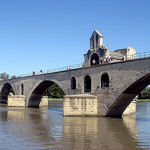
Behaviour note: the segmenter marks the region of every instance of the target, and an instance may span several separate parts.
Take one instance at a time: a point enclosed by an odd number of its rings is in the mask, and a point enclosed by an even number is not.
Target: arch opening
[[[2,88],[0,95],[0,103],[7,103],[8,99],[8,95],[11,94],[11,95],[15,95],[15,93],[12,87],[9,83],[5,83],[3,87]]]
[[[84,92],[91,92],[91,77],[88,75],[87,74],[84,78]]]
[[[109,77],[107,73],[103,73],[101,77],[101,87],[109,87]]]
[[[113,117],[121,117],[123,113],[127,107],[140,92],[146,87],[150,84],[150,74],[149,74],[145,75],[145,76],[141,78],[136,81],[121,93],[115,101],[111,106],[107,112],[106,116]]]
[[[94,53],[91,57],[90,65],[92,66],[95,65],[99,65],[99,57],[97,53]]]
[[[61,88],[61,87],[56,84],[55,82],[51,81],[44,81],[40,83],[32,92],[27,102],[27,106],[30,107],[34,107],[38,108],[43,97],[44,96],[48,96],[50,98],[58,98],[62,97],[65,93],[64,92]]]
[[[73,77],[71,79],[71,90],[75,90],[76,88],[76,79],[77,78]]]
[[[21,87],[21,95],[24,95],[24,86],[22,82]]]

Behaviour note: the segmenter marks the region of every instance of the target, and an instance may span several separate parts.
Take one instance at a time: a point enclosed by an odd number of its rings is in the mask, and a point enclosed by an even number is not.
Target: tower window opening
[[[98,43],[98,38],[99,38],[97,34],[96,36],[96,48],[97,48],[99,44]]]

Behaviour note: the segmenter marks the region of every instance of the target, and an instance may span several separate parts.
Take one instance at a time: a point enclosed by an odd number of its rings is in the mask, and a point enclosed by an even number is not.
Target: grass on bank
[[[150,99],[138,99],[135,101],[140,102],[150,102]]]
[[[63,98],[50,98],[47,100],[52,101],[63,101]]]

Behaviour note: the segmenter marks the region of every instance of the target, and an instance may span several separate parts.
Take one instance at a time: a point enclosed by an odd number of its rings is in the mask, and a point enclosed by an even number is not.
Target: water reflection
[[[63,140],[64,144],[62,144],[67,146],[65,147],[70,147],[70,149],[99,149],[97,148],[106,149],[134,149],[138,147],[138,144],[136,140],[137,135],[136,132],[137,132],[136,127],[136,123],[135,119],[131,118],[118,119],[106,118],[86,118],[76,117],[72,118],[68,117],[64,117],[63,120]]]
[[[7,110],[3,108],[0,113],[0,121],[3,122],[5,121],[5,130],[7,133],[7,135],[15,136],[13,137],[21,139],[22,142],[25,141],[29,144],[27,145],[33,147],[37,145],[37,144],[41,147],[50,147],[52,141],[52,148],[53,146],[53,142],[56,141],[55,138],[55,136],[53,136],[55,133],[55,128],[53,122],[54,122],[53,120],[51,124],[50,122],[52,118],[53,117],[49,117],[48,110],[46,109],[39,109],[25,108],[27,109],[21,108],[8,108]],[[49,118],[50,120],[47,119]]]
[[[150,149],[150,102],[140,102],[138,103],[137,104],[136,119],[138,131],[138,137],[137,137],[139,144],[140,142],[140,147],[144,148],[145,149]]]
[[[112,150],[121,149],[130,149],[130,150],[140,148],[140,143],[137,137],[137,126],[135,116],[126,117],[122,119],[109,118],[85,117],[62,117],[62,108],[37,109],[27,108],[14,108],[0,107],[0,149],[12,149],[16,150],[16,146],[18,150],[27,149],[68,149],[68,150],[72,149],[77,150],[81,149],[85,150],[92,149]]]

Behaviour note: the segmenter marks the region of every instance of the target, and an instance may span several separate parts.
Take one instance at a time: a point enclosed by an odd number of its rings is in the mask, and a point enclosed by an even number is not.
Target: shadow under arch
[[[146,87],[150,84],[150,73],[148,74],[147,74],[136,81],[126,89],[122,92],[112,105],[109,109],[106,115],[106,116],[111,117],[121,117],[124,111],[134,98]]]
[[[9,92],[10,93],[11,93],[15,95],[15,93],[13,89],[13,88],[10,83],[9,84],[8,82],[4,84],[1,91],[0,96],[0,103],[7,103],[8,99]]]
[[[47,89],[55,83],[57,85],[63,90],[60,86],[61,85],[59,85],[55,82],[54,81],[46,80],[47,81],[43,81],[38,84],[33,90],[30,95],[27,101],[27,102],[26,106],[29,107],[33,107],[38,108],[39,106],[44,93],[46,90]],[[65,93],[64,90],[63,92]]]

